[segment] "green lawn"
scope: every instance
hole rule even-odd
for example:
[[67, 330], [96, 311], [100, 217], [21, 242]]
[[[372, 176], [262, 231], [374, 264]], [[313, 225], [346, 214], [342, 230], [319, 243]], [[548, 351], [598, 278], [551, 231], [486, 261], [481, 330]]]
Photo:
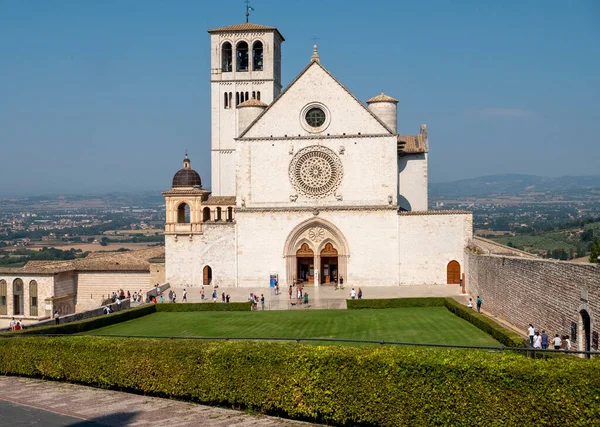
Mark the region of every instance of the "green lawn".
[[368, 340], [377, 340], [464, 345], [483, 345], [500, 346], [498, 342], [490, 336], [466, 321], [456, 316], [443, 307], [426, 308], [374, 309], [350, 310], [274, 311], [246, 312], [161, 312], [91, 331], [86, 334], [99, 334], [145, 336], [247, 337], [273, 338], [338, 338]]

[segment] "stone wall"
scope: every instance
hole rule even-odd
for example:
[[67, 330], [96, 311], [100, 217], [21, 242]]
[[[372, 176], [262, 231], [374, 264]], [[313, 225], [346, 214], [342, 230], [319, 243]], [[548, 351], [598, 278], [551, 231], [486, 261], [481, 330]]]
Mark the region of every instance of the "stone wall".
[[[478, 294], [483, 300], [483, 309], [513, 324], [525, 333], [528, 324], [532, 323], [538, 330], [545, 329], [549, 334], [572, 335], [572, 327], [576, 327], [578, 337], [582, 337], [582, 323], [581, 310], [585, 310], [591, 318], [591, 332], [600, 331], [600, 267], [591, 264], [495, 255], [479, 255], [468, 250], [465, 254], [467, 268], [466, 283], [467, 291], [475, 298]], [[580, 338], [577, 346], [581, 349], [583, 345]]]
[[99, 307], [105, 298], [115, 292], [121, 289], [133, 293], [140, 290], [146, 291], [151, 287], [150, 278], [148, 271], [122, 271], [100, 272], [78, 272], [78, 279], [77, 303], [76, 307], [77, 311], [83, 311]]
[[463, 211], [428, 211], [424, 212], [398, 213], [398, 273], [400, 285], [415, 285], [428, 284], [445, 285], [447, 281], [447, 266], [450, 261], [457, 260], [461, 267], [461, 272], [464, 271], [464, 250], [472, 236], [472, 213]]

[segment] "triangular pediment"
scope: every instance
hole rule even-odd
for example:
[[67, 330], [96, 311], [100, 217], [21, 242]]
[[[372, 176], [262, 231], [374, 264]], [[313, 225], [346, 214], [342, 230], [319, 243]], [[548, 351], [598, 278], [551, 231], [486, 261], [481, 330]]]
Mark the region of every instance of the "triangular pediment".
[[[240, 138], [263, 138], [268, 137], [279, 138], [303, 136], [370, 135], [393, 135], [392, 131], [318, 62], [314, 61], [301, 72], [298, 76], [240, 136]], [[321, 107], [325, 111], [327, 118], [326, 124], [317, 131], [309, 126], [305, 119], [307, 111], [312, 106]]]

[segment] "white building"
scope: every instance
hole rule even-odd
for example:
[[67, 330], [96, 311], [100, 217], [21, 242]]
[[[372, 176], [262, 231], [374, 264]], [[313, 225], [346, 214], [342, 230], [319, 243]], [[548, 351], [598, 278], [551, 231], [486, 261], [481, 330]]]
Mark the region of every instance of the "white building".
[[382, 93], [363, 104], [321, 64], [316, 45], [307, 67], [281, 92], [281, 45], [284, 40], [277, 28], [248, 23], [211, 30], [211, 70], [212, 136], [211, 140], [212, 192], [202, 189], [200, 176], [192, 169], [187, 155], [182, 169], [174, 177], [172, 189], [163, 193], [166, 198], [166, 280], [174, 287], [208, 285], [265, 287], [274, 275], [282, 286], [300, 282], [310, 285], [328, 285], [342, 278], [347, 286], [386, 286], [459, 283], [464, 263], [464, 250], [472, 236], [472, 214], [464, 211], [428, 211], [427, 179], [429, 142], [426, 125], [421, 125], [418, 135], [404, 136], [397, 134], [397, 100]]

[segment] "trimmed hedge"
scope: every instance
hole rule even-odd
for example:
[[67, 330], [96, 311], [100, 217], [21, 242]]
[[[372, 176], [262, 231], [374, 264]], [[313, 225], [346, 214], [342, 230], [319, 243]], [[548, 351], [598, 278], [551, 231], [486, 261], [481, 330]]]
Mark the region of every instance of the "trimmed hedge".
[[521, 348], [528, 347], [526, 339], [520, 335], [502, 326], [493, 320], [458, 302], [452, 298], [445, 298], [434, 297], [430, 298], [407, 298], [385, 299], [347, 300], [347, 309], [369, 309], [392, 308], [423, 307], [445, 307], [454, 314], [462, 318], [493, 337], [502, 344], [508, 347], [516, 347]]
[[448, 310], [472, 324], [481, 330], [489, 334], [504, 345], [508, 347], [514, 347], [523, 348], [528, 347], [526, 339], [520, 335], [502, 326], [493, 320], [475, 311], [474, 309], [467, 307], [451, 298], [445, 298], [445, 304]]
[[347, 309], [370, 309], [393, 308], [424, 307], [445, 307], [445, 298], [397, 298], [395, 299], [351, 299], [347, 300]]
[[513, 355], [476, 351], [373, 347], [361, 348], [273, 343], [104, 338], [84, 336], [62, 337], [15, 337], [0, 339], [0, 374], [38, 377], [245, 409], [276, 415], [337, 425], [368, 426], [420, 426], [441, 425], [464, 426], [547, 425], [596, 426], [600, 411], [600, 365], [597, 360], [568, 359], [534, 360]]
[[156, 308], [154, 304], [147, 304], [140, 307], [131, 309], [124, 310], [88, 319], [63, 324], [34, 328], [26, 329], [16, 332], [11, 334], [28, 335], [55, 334], [75, 334], [119, 323], [144, 316], [156, 312]]
[[156, 304], [156, 312], [186, 312], [209, 311], [250, 311], [251, 306], [251, 302], [233, 303], [211, 303], [208, 302], [204, 303], [192, 303], [160, 304]]

